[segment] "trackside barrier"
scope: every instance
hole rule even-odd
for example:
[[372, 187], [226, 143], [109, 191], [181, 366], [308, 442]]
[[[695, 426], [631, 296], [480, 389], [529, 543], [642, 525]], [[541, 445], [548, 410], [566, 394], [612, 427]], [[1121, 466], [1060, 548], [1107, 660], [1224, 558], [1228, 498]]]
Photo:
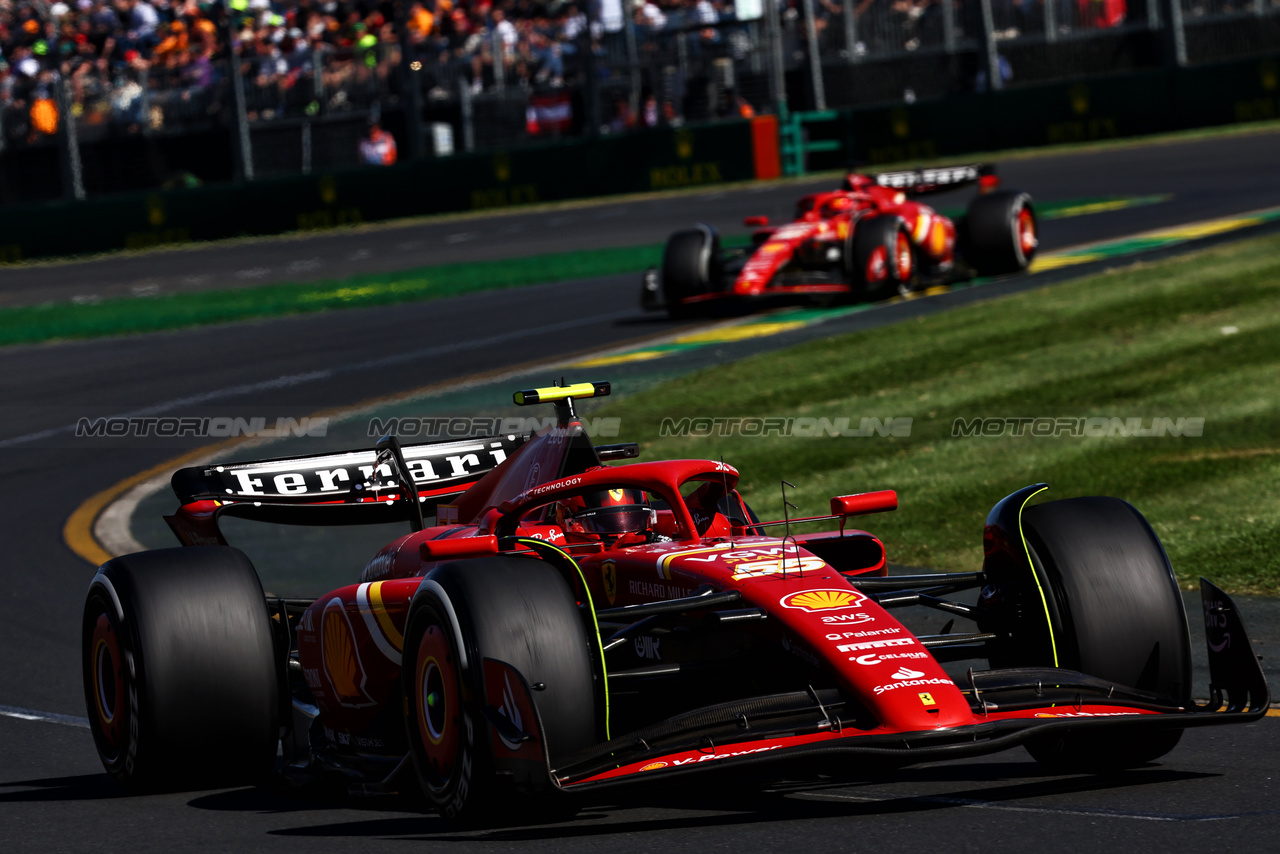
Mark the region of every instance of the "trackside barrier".
[[[266, 235], [318, 229], [417, 215], [508, 207], [576, 198], [677, 189], [777, 176], [793, 149], [786, 149], [776, 117], [649, 131], [600, 139], [552, 142], [516, 149], [422, 159], [396, 166], [257, 180], [250, 184], [229, 184], [0, 208], [0, 261], [109, 251], [248, 235]], [[1184, 69], [1139, 72], [899, 105], [846, 110], [824, 115], [821, 151], [809, 140], [810, 168], [833, 168], [851, 160], [872, 165], [1011, 148], [1112, 139], [1191, 128], [1280, 118], [1280, 56]]]
[[387, 167], [353, 169], [312, 175], [266, 178], [247, 183], [101, 197], [75, 203], [49, 202], [0, 208], [0, 259], [9, 260], [110, 251], [240, 236], [315, 230], [424, 214], [501, 208], [577, 198], [684, 188], [754, 179], [756, 170], [750, 121], [741, 120], [675, 129], [655, 130], [590, 141], [580, 140], [544, 143], [522, 148], [417, 160]]
[[789, 176], [799, 176], [806, 172], [808, 161], [808, 154], [822, 152], [838, 152], [843, 150], [845, 146], [840, 139], [809, 140], [805, 124], [836, 121], [840, 115], [837, 111], [829, 110], [804, 112], [798, 111], [786, 115], [781, 125], [781, 150], [784, 173]]

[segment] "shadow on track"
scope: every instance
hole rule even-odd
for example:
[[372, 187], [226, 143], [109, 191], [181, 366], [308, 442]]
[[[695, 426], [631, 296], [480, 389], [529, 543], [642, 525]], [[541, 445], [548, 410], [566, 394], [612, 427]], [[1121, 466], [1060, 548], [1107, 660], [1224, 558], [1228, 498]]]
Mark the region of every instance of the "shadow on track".
[[[712, 787], [687, 785], [677, 788], [630, 792], [617, 801], [590, 800], [575, 820], [556, 824], [472, 830], [455, 828], [434, 815], [405, 815], [269, 830], [272, 836], [315, 838], [393, 838], [426, 841], [530, 841], [614, 836], [669, 830], [690, 830], [796, 820], [921, 813], [965, 807], [964, 802], [1007, 803], [1087, 792], [1118, 791], [1217, 776], [1153, 766], [1104, 776], [1043, 777], [1034, 764], [1005, 762], [910, 769], [871, 778], [796, 780], [770, 786], [745, 781]], [[400, 796], [371, 799], [317, 797], [280, 789], [244, 789], [203, 795], [188, 804], [203, 810], [283, 813], [316, 811], [327, 807], [392, 812], [415, 812], [423, 809], [420, 800]], [[823, 797], [838, 790], [843, 794], [840, 799]], [[917, 792], [901, 792], [904, 784]], [[983, 786], [984, 782], [1004, 785]]]
[[[0, 803], [87, 801], [123, 798], [123, 793], [106, 773], [58, 777], [0, 783]], [[22, 791], [2, 791], [17, 788], [25, 789]]]

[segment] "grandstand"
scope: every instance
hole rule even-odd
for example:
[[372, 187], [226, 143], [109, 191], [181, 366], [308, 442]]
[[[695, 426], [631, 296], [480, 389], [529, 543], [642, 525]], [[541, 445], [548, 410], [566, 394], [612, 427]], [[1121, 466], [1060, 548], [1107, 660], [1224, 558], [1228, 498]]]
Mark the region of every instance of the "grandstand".
[[1201, 64], [1280, 51], [1280, 0], [234, 0], [0, 0], [0, 203], [301, 174], [356, 165], [371, 122], [387, 128], [403, 158], [512, 146], [549, 137], [606, 135], [790, 110], [903, 103], [1122, 71]]

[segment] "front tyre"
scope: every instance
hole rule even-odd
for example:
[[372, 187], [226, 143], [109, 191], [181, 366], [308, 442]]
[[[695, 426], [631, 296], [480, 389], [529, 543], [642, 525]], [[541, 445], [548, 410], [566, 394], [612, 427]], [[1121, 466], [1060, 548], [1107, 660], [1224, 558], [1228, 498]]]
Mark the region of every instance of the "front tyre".
[[916, 275], [916, 254], [905, 223], [900, 217], [886, 215], [858, 221], [850, 232], [845, 251], [846, 275], [854, 294], [872, 295], [878, 292], [890, 292], [905, 296], [915, 291]]
[[694, 228], [677, 232], [670, 237], [665, 248], [662, 264], [661, 283], [663, 299], [671, 318], [683, 318], [696, 315], [697, 303], [684, 303], [685, 299], [711, 292], [718, 278], [720, 263], [720, 246], [717, 232], [706, 224]]
[[406, 727], [413, 761], [422, 790], [434, 809], [447, 819], [470, 825], [562, 819], [576, 810], [571, 799], [552, 789], [542, 766], [540, 777], [521, 780], [499, 773], [495, 733], [484, 713], [485, 704], [501, 705], [485, 695], [484, 659], [501, 661], [515, 668], [535, 690], [532, 696], [542, 728], [542, 745], [553, 766], [596, 742], [596, 684], [589, 644], [593, 642], [579, 613], [573, 592], [555, 566], [533, 558], [501, 556], [441, 565], [426, 578], [413, 599], [406, 626], [403, 667]]
[[93, 579], [86, 600], [82, 624], [82, 675], [90, 729], [103, 766], [128, 793], [254, 783], [270, 771], [275, 759], [278, 739], [278, 673], [268, 611], [257, 573], [243, 552], [221, 545], [150, 551], [116, 558], [103, 565]]
[[[1179, 705], [1191, 704], [1191, 653], [1186, 617], [1176, 580], [1160, 540], [1139, 512], [1123, 500], [1105, 497], [1085, 497], [1045, 503], [1027, 509], [1023, 515], [1024, 532], [1034, 569], [1045, 592], [1059, 666], [1157, 694]], [[1069, 731], [1030, 741], [1028, 750], [1039, 763], [1055, 771], [1107, 771], [1137, 766], [1165, 755], [1179, 742], [1182, 730], [1134, 730], [1094, 733]]]

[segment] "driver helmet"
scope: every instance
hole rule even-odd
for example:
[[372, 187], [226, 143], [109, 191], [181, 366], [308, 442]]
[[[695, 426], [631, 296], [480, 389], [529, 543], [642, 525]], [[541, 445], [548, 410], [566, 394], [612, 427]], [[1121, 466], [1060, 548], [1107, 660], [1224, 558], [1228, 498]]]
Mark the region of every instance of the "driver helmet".
[[854, 207], [854, 203], [853, 199], [846, 195], [839, 195], [827, 200], [824, 204], [822, 210], [823, 217], [833, 217], [839, 214], [851, 211]]
[[872, 179], [857, 173], [848, 173], [845, 178], [843, 187], [841, 189], [848, 192], [866, 192], [870, 187], [877, 186], [876, 182]]
[[557, 521], [567, 533], [585, 534], [603, 538], [618, 538], [628, 535], [648, 534], [652, 523], [653, 511], [642, 490], [634, 488], [615, 488], [573, 497], [558, 502], [556, 510]]

